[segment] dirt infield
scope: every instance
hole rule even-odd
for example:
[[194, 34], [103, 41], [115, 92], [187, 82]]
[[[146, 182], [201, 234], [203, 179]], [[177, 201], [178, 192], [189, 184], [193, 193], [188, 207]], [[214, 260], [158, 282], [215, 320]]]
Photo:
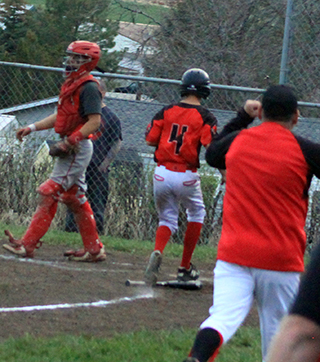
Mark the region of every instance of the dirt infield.
[[[21, 336], [27, 333], [33, 336], [49, 337], [64, 334], [110, 337], [115, 333], [135, 331], [143, 329], [157, 330], [184, 327], [197, 327], [207, 317], [212, 301], [212, 274], [213, 264], [201, 264], [194, 258], [194, 262], [200, 270], [203, 287], [200, 291], [187, 291], [178, 289], [129, 287], [124, 284], [127, 279], [141, 279], [149, 256], [137, 256], [119, 252], [109, 252], [106, 262], [96, 263], [81, 263], [69, 262], [62, 256], [65, 248], [44, 245], [37, 253], [35, 259], [20, 259], [0, 249], [1, 276], [0, 288], [0, 340]], [[168, 259], [164, 256], [160, 280], [174, 279], [180, 259]], [[257, 326], [256, 312], [254, 309], [245, 323]]]

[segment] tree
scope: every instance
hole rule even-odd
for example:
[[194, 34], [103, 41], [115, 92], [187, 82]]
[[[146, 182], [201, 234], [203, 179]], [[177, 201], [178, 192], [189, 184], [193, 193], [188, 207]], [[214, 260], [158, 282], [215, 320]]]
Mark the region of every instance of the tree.
[[[51, 60], [51, 65], [57, 65], [61, 64], [62, 58], [68, 45], [73, 41], [78, 40], [87, 40], [97, 42], [103, 50], [102, 62], [108, 71], [115, 71], [117, 67], [119, 53], [110, 54], [106, 51], [114, 46], [114, 39], [117, 34], [118, 28], [118, 23], [107, 20], [108, 9], [111, 1], [99, 0], [46, 0], [46, 9], [38, 14], [38, 21], [36, 27], [39, 43], [44, 47], [48, 47], [47, 53]], [[43, 31], [43, 24], [47, 24], [45, 31]]]
[[204, 68], [210, 76], [212, 83], [228, 85], [234, 85], [265, 88], [267, 84], [265, 78], [267, 74], [271, 82], [277, 83], [279, 74], [284, 23], [286, 1], [275, 2], [270, 0], [184, 0], [177, 3], [177, 7], [172, 7], [170, 13], [164, 20], [157, 36], [158, 50], [152, 57], [146, 58], [144, 63], [147, 75], [168, 78], [179, 79], [185, 70], [192, 67]]
[[26, 3], [22, 0], [6, 0], [1, 4], [0, 13], [0, 22], [3, 24], [0, 28], [0, 53], [2, 58], [9, 60], [17, 55], [17, 51], [20, 39], [24, 37], [27, 33], [26, 10]]
[[[103, 51], [101, 62], [107, 71], [115, 71], [120, 57], [120, 52], [108, 53], [108, 50], [114, 46], [114, 39], [117, 34], [119, 23], [107, 20], [110, 1], [100, 0], [47, 0], [44, 8], [39, 8], [34, 11], [21, 11], [25, 5], [24, 0], [6, 0], [2, 16], [6, 28], [0, 32], [0, 46], [5, 45], [5, 51], [10, 54], [12, 60], [26, 63], [37, 64], [52, 66], [61, 66], [66, 48], [72, 41], [79, 40], [87, 40], [99, 43]], [[13, 40], [9, 43], [8, 38]]]
[[[288, 78], [290, 83], [295, 85], [299, 94], [299, 99], [310, 102], [319, 102], [320, 94], [320, 87], [318, 74], [320, 50], [320, 28], [319, 24], [320, 10], [319, 2], [311, 0], [295, 0], [291, 20], [291, 37], [289, 54], [288, 59]], [[303, 115], [313, 114], [314, 117], [318, 117], [318, 110], [312, 111], [304, 109]]]
[[[64, 55], [68, 45], [75, 40], [85, 40], [97, 42], [103, 50], [99, 66], [106, 71], [116, 72], [121, 54], [120, 52], [107, 52], [115, 45], [114, 40], [118, 30], [118, 23], [107, 20], [109, 0], [47, 0], [45, 8], [39, 8], [34, 11], [26, 11], [24, 7], [24, 0], [6, 0], [0, 19], [5, 26], [0, 33], [0, 60], [57, 67], [62, 67]], [[55, 74], [44, 72], [27, 72], [21, 73], [19, 69], [6, 68], [0, 70], [3, 84], [17, 84], [16, 89], [12, 89], [12, 93], [6, 98], [0, 90], [0, 106], [5, 107], [13, 105], [56, 95], [63, 79]]]

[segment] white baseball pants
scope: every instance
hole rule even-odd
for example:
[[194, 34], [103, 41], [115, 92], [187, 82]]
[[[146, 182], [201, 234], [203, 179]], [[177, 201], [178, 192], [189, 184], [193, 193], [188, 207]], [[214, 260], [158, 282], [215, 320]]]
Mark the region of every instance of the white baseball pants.
[[281, 272], [247, 267], [218, 260], [214, 272], [213, 306], [209, 309], [210, 316], [201, 324], [200, 329], [207, 328], [212, 328], [218, 331], [223, 337], [225, 343], [231, 338], [243, 322], [250, 311], [254, 299], [256, 300], [259, 315], [262, 347], [262, 356], [265, 358], [270, 342], [278, 327], [279, 323], [282, 318], [288, 311], [298, 291], [300, 279], [300, 273], [296, 272]]
[[153, 187], [154, 189], [154, 198], [159, 217], [159, 226], [164, 225], [170, 228], [171, 232], [173, 233], [177, 230], [178, 226], [179, 206], [180, 204], [187, 209], [187, 216], [188, 222], [194, 222], [203, 223], [206, 214], [203, 199], [200, 182], [200, 177], [198, 173], [190, 170], [183, 172], [170, 171], [163, 166], [157, 166], [154, 173]]

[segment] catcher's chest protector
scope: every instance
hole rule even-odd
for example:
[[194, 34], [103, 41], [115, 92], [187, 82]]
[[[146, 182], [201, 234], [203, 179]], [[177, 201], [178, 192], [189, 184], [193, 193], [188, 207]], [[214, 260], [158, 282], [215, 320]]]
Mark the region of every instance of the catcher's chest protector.
[[63, 136], [67, 135], [68, 136], [81, 124], [85, 124], [85, 119], [82, 118], [79, 113], [80, 99], [80, 94], [81, 88], [84, 83], [89, 81], [93, 81], [98, 82], [93, 76], [89, 74], [76, 80], [71, 79], [67, 79], [62, 86], [61, 91], [59, 96], [57, 118], [55, 125], [55, 132]]

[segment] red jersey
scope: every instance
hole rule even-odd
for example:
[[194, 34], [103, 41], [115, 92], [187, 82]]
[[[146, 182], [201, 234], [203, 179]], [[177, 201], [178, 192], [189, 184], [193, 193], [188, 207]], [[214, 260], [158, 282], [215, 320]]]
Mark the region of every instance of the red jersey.
[[146, 132], [146, 141], [152, 143], [157, 144], [157, 148], [155, 152], [155, 160], [159, 165], [174, 164], [180, 164], [184, 165], [188, 168], [199, 168], [199, 156], [201, 145], [206, 146], [211, 143], [214, 134], [216, 133], [217, 121], [213, 114], [201, 105], [193, 105], [181, 102], [179, 103], [170, 105], [165, 107], [155, 115], [151, 122], [148, 126]]
[[[209, 147], [207, 160], [212, 165], [220, 165], [219, 158], [224, 159], [227, 172], [226, 192], [224, 198], [222, 232], [218, 247], [217, 258], [232, 263], [262, 269], [300, 272], [304, 270], [304, 254], [306, 242], [306, 237], [304, 229], [307, 212], [308, 198], [307, 191], [309, 187], [311, 178], [311, 171], [301, 146], [292, 132], [276, 122], [263, 122], [261, 125], [230, 134], [220, 141], [216, 141]], [[308, 145], [305, 149], [312, 149]]]

